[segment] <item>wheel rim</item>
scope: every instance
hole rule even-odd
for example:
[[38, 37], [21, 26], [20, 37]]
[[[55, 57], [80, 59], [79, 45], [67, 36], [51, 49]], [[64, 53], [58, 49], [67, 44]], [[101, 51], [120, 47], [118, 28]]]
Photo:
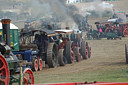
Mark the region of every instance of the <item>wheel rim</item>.
[[35, 69], [37, 72], [38, 68], [38, 60], [36, 58], [35, 63]]
[[123, 33], [124, 36], [127, 37], [128, 37], [128, 28], [126, 28]]
[[7, 63], [5, 59], [1, 54], [0, 57], [0, 85], [9, 85], [9, 68]]
[[39, 59], [39, 70], [42, 70], [43, 68], [42, 63], [42, 59]]
[[36, 71], [38, 70], [38, 60], [36, 58], [33, 62], [33, 70]]
[[34, 77], [32, 71], [28, 68], [26, 68], [23, 73], [23, 81], [24, 85], [33, 84], [34, 84]]

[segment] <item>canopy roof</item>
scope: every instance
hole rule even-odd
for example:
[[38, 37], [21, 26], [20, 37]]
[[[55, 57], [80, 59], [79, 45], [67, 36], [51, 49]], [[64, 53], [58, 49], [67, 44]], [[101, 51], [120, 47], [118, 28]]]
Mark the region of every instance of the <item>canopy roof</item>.
[[[18, 27], [11, 23], [10, 24], [10, 29], [18, 29]], [[0, 29], [4, 28], [2, 27], [2, 23], [0, 21]]]

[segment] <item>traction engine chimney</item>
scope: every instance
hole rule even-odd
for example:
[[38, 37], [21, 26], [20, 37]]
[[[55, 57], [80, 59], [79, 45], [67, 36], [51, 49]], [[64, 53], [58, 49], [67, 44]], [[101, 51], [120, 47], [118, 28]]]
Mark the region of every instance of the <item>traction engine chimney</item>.
[[2, 31], [3, 35], [3, 39], [9, 47], [10, 45], [10, 24], [11, 20], [9, 19], [2, 19], [1, 22], [2, 22], [3, 32]]

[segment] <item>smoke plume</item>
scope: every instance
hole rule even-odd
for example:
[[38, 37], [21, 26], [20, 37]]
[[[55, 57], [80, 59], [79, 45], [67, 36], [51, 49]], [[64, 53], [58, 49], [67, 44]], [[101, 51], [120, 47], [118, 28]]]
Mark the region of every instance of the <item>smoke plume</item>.
[[65, 0], [33, 0], [28, 3], [33, 3], [28, 7], [31, 8], [31, 16], [35, 17], [44, 16], [51, 16], [60, 20], [60, 21], [63, 20], [68, 21], [68, 19], [72, 19], [74, 20], [76, 24], [80, 24], [80, 22], [82, 18], [82, 17], [79, 13], [78, 15], [79, 10], [73, 5], [66, 5], [66, 4]]
[[85, 15], [90, 11], [95, 11], [101, 18], [103, 15], [103, 14], [106, 10], [112, 12], [113, 10], [114, 5], [100, 0], [95, 0], [91, 3], [90, 4], [89, 6], [83, 6], [81, 12], [82, 10], [84, 14], [85, 12], [84, 16]]
[[9, 4], [11, 5], [2, 9], [9, 9], [9, 11], [10, 13], [10, 10], [15, 9], [21, 10], [20, 11], [19, 13], [18, 11], [17, 18], [20, 14], [21, 16], [26, 14], [27, 18], [32, 18], [41, 19], [43, 17], [47, 17], [54, 18], [54, 20], [63, 21], [75, 20], [73, 21], [77, 24], [80, 24], [81, 20], [83, 16], [79, 14], [79, 11], [76, 6], [72, 5], [68, 5], [66, 4], [66, 0], [17, 0], [19, 1], [15, 0], [17, 1], [13, 0], [9, 0], [11, 1], [5, 2], [6, 5], [10, 5]]

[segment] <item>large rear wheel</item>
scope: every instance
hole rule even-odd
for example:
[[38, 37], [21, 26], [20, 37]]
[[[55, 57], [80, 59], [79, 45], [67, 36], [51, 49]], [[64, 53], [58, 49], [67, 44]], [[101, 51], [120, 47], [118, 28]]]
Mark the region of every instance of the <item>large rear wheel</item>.
[[65, 55], [65, 50], [63, 49], [59, 49], [58, 58], [58, 62], [60, 66], [65, 66], [67, 62]]
[[1, 54], [0, 57], [0, 85], [9, 85], [9, 68], [7, 63], [5, 59]]
[[57, 66], [58, 61], [57, 57], [58, 59], [58, 50], [57, 45], [53, 43], [49, 43], [48, 45], [47, 52], [47, 63], [50, 68], [53, 68]]
[[88, 52], [89, 54], [88, 49], [88, 42], [82, 41], [81, 44], [81, 52], [83, 59], [88, 59], [88, 54], [89, 56]]
[[34, 84], [34, 77], [31, 69], [27, 68], [23, 71], [23, 85], [30, 85]]
[[74, 44], [70, 41], [69, 40], [66, 44], [66, 55], [67, 63], [71, 64], [72, 63], [73, 63], [75, 59], [75, 55], [74, 50], [75, 50], [72, 44]]

